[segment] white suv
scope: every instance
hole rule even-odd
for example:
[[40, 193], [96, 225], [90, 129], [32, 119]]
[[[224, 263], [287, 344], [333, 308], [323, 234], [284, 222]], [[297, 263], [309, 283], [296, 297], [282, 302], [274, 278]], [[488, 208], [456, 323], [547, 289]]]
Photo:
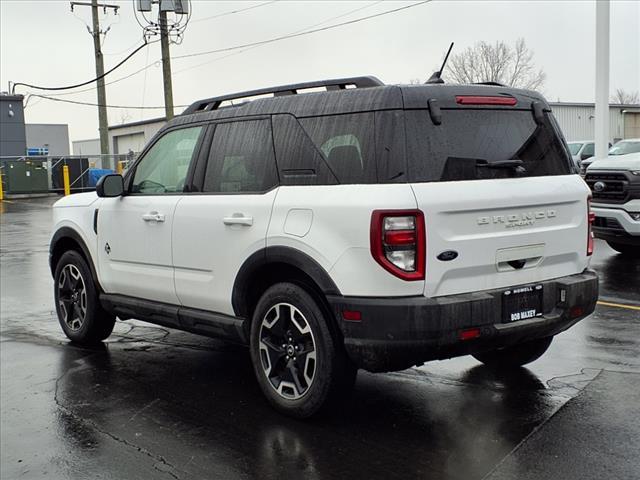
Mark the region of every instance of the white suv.
[[[153, 139], [124, 176], [111, 175], [101, 178], [96, 192], [68, 196], [55, 203], [50, 261], [55, 283], [55, 302], [62, 329], [71, 340], [83, 343], [99, 342], [110, 335], [116, 318], [132, 318], [249, 345], [257, 379], [266, 397], [279, 411], [304, 418], [341, 399], [354, 382], [358, 367], [374, 372], [404, 369], [428, 360], [471, 354], [492, 368], [516, 367], [535, 360], [549, 347], [552, 337], [593, 312], [598, 294], [597, 276], [588, 267], [593, 247], [588, 200], [590, 192], [573, 167], [570, 154], [545, 100], [534, 92], [488, 85], [451, 85], [386, 86], [371, 76], [284, 86], [198, 101], [169, 123]], [[261, 96], [251, 101], [224, 106], [228, 100]]]

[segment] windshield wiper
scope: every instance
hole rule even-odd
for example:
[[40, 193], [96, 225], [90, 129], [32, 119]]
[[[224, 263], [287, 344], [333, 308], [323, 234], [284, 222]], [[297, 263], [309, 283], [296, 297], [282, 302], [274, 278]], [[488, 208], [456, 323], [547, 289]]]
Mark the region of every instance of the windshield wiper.
[[500, 160], [490, 161], [483, 159], [476, 159], [476, 167], [482, 167], [494, 169], [505, 168], [514, 169], [516, 173], [521, 174], [527, 173], [526, 172], [523, 161], [519, 159], [514, 159]]

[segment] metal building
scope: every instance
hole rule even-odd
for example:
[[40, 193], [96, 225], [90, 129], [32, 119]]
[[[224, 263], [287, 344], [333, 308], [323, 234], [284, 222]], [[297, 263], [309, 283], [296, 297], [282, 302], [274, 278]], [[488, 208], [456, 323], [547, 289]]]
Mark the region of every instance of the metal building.
[[1, 92], [0, 95], [0, 157], [24, 156], [26, 153], [26, 146], [23, 101], [23, 95], [11, 95]]
[[[567, 141], [593, 140], [595, 135], [594, 129], [595, 121], [595, 107], [593, 103], [580, 103], [550, 102], [553, 113], [558, 121]], [[610, 142], [614, 143], [619, 140], [627, 138], [640, 138], [640, 104], [631, 105], [611, 104], [609, 110], [609, 122]]]
[[118, 125], [109, 126], [108, 133], [111, 150], [113, 154], [126, 154], [130, 152], [139, 153], [147, 143], [166, 122], [166, 117], [146, 120]]

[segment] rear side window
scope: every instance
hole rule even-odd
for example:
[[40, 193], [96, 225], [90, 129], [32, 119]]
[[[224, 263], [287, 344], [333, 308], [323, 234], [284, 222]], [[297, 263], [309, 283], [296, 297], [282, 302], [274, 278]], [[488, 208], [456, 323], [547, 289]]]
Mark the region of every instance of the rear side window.
[[317, 149], [321, 152], [329, 166], [341, 184], [371, 183], [377, 183], [376, 161], [374, 137], [374, 112], [304, 118], [298, 119]]
[[253, 193], [264, 192], [277, 185], [278, 181], [274, 155], [270, 120], [265, 119], [216, 124], [205, 175], [203, 192], [222, 193], [244, 192]]
[[[405, 112], [405, 119], [407, 143], [407, 158], [410, 180], [416, 182], [446, 181], [560, 175], [573, 173], [568, 152], [546, 115], [541, 125], [536, 123], [531, 111], [474, 109], [442, 109], [442, 125], [434, 125], [427, 110], [410, 110]], [[521, 166], [508, 160], [521, 160]]]

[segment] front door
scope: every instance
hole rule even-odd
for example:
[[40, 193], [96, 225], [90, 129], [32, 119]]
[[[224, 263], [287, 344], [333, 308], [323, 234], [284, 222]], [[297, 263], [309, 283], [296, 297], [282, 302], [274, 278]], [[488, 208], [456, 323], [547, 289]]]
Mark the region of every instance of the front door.
[[121, 197], [104, 199], [98, 213], [98, 259], [101, 284], [106, 293], [119, 294], [173, 304], [179, 303], [175, 290], [172, 260], [172, 231], [176, 206], [181, 198], [188, 170], [204, 127], [197, 126], [169, 131], [159, 138], [135, 166], [127, 193]]

